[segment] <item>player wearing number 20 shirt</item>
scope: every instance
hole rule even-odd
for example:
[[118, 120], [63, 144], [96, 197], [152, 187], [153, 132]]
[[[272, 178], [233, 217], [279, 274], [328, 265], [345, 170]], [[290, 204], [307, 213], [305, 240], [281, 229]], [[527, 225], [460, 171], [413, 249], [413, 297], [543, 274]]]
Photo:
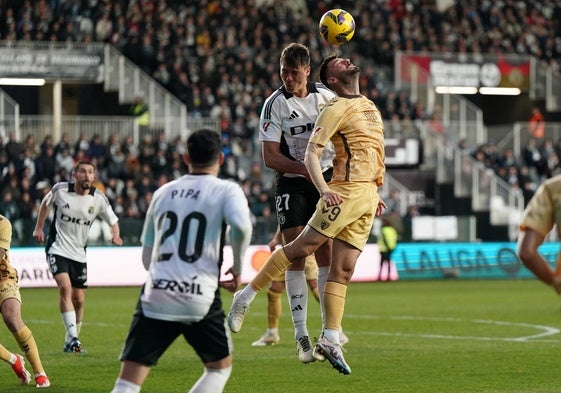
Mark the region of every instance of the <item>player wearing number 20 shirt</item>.
[[[239, 238], [239, 230], [252, 230], [247, 199], [240, 186], [236, 183], [218, 178], [210, 174], [188, 174], [161, 187], [154, 193], [153, 200], [148, 209], [141, 238], [143, 246], [152, 248], [148, 282], [141, 297], [142, 310], [147, 317], [172, 321], [195, 322], [205, 317], [215, 297], [215, 293], [218, 288], [226, 224], [230, 225], [232, 235]], [[239, 256], [234, 252], [236, 273], [239, 274], [241, 269]]]
[[[191, 345], [204, 365], [204, 372], [191, 391], [203, 391], [222, 392], [232, 370], [232, 342], [226, 327], [219, 286], [233, 292], [241, 285], [241, 263], [251, 237], [252, 227], [248, 202], [243, 191], [237, 183], [217, 178], [219, 168], [224, 158], [221, 148], [221, 135], [215, 131], [203, 129], [192, 133], [187, 140], [187, 153], [184, 158], [190, 170], [189, 174], [165, 184], [155, 191], [147, 212], [141, 236], [143, 265], [148, 269], [148, 277], [143, 289], [120, 357], [123, 367], [111, 393], [121, 393], [138, 392], [148, 374], [148, 370], [153, 366], [176, 338], [180, 335]], [[220, 281], [223, 250], [228, 227], [234, 265], [225, 273], [233, 275], [231, 280]]]

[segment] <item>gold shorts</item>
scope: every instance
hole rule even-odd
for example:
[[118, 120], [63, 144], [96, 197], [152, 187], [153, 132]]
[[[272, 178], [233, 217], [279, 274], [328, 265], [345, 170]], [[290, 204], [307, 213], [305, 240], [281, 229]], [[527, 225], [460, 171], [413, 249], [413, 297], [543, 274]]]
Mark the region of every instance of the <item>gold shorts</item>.
[[7, 264], [1, 264], [0, 279], [0, 305], [7, 299], [14, 298], [21, 302], [21, 298], [19, 288], [17, 272], [11, 265]]
[[317, 203], [315, 212], [308, 222], [308, 225], [327, 237], [341, 240], [353, 246], [362, 251], [368, 240], [379, 201], [378, 189], [375, 183], [359, 182], [355, 183], [341, 182], [330, 182], [329, 186], [331, 190], [339, 193], [343, 199], [343, 203], [337, 206], [328, 207], [325, 202], [321, 198]]
[[[306, 280], [310, 280], [317, 279], [318, 271], [318, 267], [314, 256], [313, 254], [307, 257], [306, 256], [304, 271]], [[281, 272], [273, 281], [278, 282], [285, 282], [285, 272]]]

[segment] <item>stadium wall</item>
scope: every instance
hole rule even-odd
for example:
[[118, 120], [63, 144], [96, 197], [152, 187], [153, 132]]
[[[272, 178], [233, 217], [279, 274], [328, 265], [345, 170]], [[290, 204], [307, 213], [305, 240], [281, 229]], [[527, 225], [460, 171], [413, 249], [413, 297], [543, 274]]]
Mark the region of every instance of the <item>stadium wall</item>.
[[[416, 243], [402, 244], [394, 251], [392, 259], [401, 280], [428, 279], [528, 278], [533, 277], [516, 256], [516, 243], [511, 242], [501, 243]], [[88, 283], [90, 287], [99, 286], [138, 286], [143, 284], [147, 276], [141, 261], [141, 247], [90, 247], [88, 251]], [[43, 248], [32, 247], [28, 248], [13, 248], [10, 252], [12, 263], [18, 271], [21, 287], [55, 287], [56, 285], [47, 265]], [[377, 281], [380, 261], [377, 245], [368, 243], [358, 261], [352, 281]], [[243, 263], [242, 281], [246, 283], [254, 276], [270, 254], [268, 246], [250, 246]], [[542, 245], [540, 251], [553, 266], [559, 248], [558, 244], [553, 242]], [[232, 251], [228, 245], [225, 249], [222, 273], [232, 265]]]

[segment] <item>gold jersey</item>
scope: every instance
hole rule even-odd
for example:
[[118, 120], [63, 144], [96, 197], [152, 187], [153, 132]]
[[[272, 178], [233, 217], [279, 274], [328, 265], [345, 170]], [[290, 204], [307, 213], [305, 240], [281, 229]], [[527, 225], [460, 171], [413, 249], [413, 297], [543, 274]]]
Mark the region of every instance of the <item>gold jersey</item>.
[[8, 254], [10, 247], [12, 236], [12, 226], [9, 220], [0, 214], [0, 248], [5, 250], [4, 256], [0, 261], [0, 305], [5, 299], [14, 298], [21, 302], [18, 283], [18, 278], [16, 269], [11, 265]]
[[520, 229], [523, 230], [529, 228], [541, 234], [545, 237], [552, 229], [555, 224], [557, 224], [558, 232], [561, 228], [561, 174], [547, 180], [541, 184], [527, 206], [520, 224]]
[[333, 170], [332, 182], [372, 182], [379, 186], [382, 185], [385, 172], [385, 158], [383, 124], [380, 112], [372, 101], [363, 96], [356, 96], [344, 97], [338, 96], [329, 101], [324, 107], [317, 118], [314, 130], [309, 141], [323, 147], [331, 140], [335, 150], [335, 157], [333, 161]]

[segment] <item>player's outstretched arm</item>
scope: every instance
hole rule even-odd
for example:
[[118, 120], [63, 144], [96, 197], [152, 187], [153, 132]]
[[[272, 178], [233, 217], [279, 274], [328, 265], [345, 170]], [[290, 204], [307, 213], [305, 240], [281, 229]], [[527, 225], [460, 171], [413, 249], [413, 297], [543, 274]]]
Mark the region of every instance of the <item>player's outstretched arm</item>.
[[114, 244], [118, 246], [122, 246], [123, 242], [122, 238], [120, 236], [120, 231], [118, 223], [115, 223], [110, 227], [112, 236], [111, 241]]
[[33, 232], [33, 236], [36, 241], [40, 243], [43, 243], [45, 239], [43, 229], [47, 215], [48, 215], [49, 209], [45, 199], [43, 199], [40, 205], [37, 218], [36, 225]]
[[538, 248], [544, 241], [544, 236], [538, 232], [530, 228], [525, 228], [520, 235], [517, 247], [517, 252], [520, 259], [527, 268], [541, 281], [548, 285], [552, 286], [556, 292], [561, 294], [561, 283], [559, 278], [556, 279], [555, 273], [541, 254], [539, 253]]

